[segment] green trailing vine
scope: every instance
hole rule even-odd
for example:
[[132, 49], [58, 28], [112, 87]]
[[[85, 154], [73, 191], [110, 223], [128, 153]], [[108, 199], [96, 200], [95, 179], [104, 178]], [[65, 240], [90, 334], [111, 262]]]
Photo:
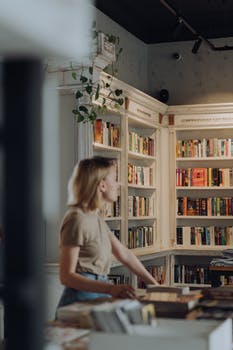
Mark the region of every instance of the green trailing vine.
[[[96, 81], [93, 80], [93, 70], [94, 63], [88, 67], [84, 67], [81, 69], [81, 73], [78, 74], [71, 64], [72, 78], [77, 81], [79, 87], [75, 92], [76, 105], [72, 112], [77, 122], [87, 122], [89, 121], [93, 123], [96, 119], [107, 112], [108, 108], [117, 110], [124, 104], [123, 92], [121, 89], [117, 89], [112, 88], [113, 77], [118, 75], [117, 63], [122, 50], [119, 46], [119, 37], [107, 34], [106, 36], [109, 43], [115, 45], [116, 55], [116, 61], [107, 66], [104, 70], [107, 74], [106, 80]], [[101, 89], [106, 90], [106, 97], [100, 96]], [[97, 40], [99, 31], [98, 33], [95, 29], [93, 36]]]

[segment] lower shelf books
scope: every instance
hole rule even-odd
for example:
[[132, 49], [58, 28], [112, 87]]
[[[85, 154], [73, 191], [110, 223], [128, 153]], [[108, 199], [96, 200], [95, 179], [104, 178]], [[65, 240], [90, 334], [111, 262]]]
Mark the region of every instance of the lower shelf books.
[[175, 264], [174, 267], [174, 282], [177, 283], [201, 284], [209, 284], [210, 280], [208, 266], [185, 265], [183, 264]]

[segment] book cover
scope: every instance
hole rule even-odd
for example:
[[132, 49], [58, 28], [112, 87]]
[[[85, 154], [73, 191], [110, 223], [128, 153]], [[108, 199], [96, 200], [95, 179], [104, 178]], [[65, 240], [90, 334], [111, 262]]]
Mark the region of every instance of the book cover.
[[206, 178], [206, 173], [205, 168], [193, 168], [192, 171], [192, 186], [205, 186], [206, 181], [205, 176]]

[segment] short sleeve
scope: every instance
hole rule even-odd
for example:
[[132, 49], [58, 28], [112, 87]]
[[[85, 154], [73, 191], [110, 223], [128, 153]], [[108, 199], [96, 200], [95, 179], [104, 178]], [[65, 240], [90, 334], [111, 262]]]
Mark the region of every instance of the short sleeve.
[[77, 212], [71, 212], [66, 215], [64, 219], [62, 224], [60, 233], [61, 237], [61, 244], [65, 246], [81, 246], [84, 244], [85, 240], [85, 232], [84, 232], [80, 218]]

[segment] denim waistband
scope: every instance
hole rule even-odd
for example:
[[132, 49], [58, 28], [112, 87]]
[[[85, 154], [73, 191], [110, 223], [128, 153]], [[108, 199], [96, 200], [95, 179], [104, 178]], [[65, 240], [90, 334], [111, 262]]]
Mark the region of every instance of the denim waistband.
[[94, 280], [107, 281], [108, 277], [105, 275], [100, 275], [90, 272], [77, 272], [81, 275]]

